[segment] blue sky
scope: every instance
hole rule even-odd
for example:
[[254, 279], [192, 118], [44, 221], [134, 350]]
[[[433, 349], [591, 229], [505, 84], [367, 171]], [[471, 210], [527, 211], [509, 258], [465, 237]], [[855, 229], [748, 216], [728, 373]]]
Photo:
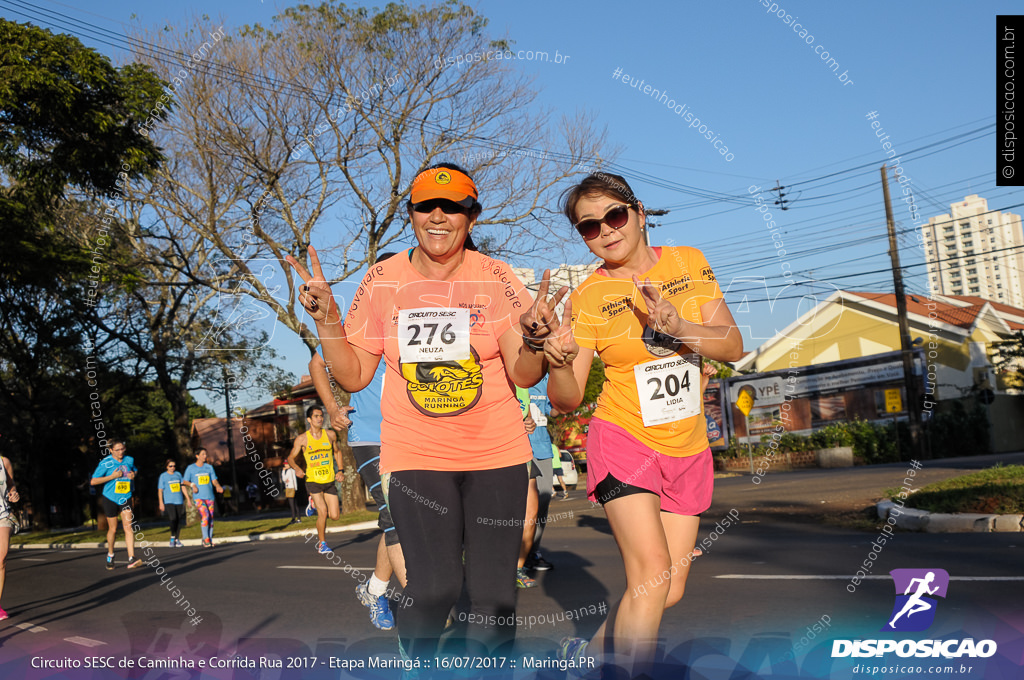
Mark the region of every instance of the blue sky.
[[[812, 291], [823, 297], [835, 286], [858, 290], [892, 290], [891, 273], [865, 273], [889, 268], [878, 166], [886, 156], [866, 116], [871, 111], [900, 155], [923, 218], [948, 211], [948, 204], [975, 192], [988, 199], [990, 209], [1024, 202], [1022, 190], [995, 186], [995, 15], [1013, 14], [1019, 2], [820, 3], [787, 1], [775, 3], [813, 36], [811, 45], [759, 0], [722, 2], [569, 3], [526, 1], [469, 3], [490, 20], [491, 34], [512, 39], [517, 48], [569, 56], [563, 63], [515, 62], [535, 77], [542, 104], [567, 111], [588, 107], [608, 129], [609, 142], [623, 147], [619, 162], [647, 207], [672, 209], [652, 234], [654, 244], [692, 245], [704, 250], [744, 331], [748, 351], [794, 320], [814, 300], [797, 298]], [[146, 3], [110, 0], [60, 4], [46, 0], [0, 0], [0, 17], [43, 24], [39, 7], [116, 30], [135, 13], [145, 25], [175, 22], [203, 13], [222, 18], [227, 28], [268, 19], [289, 3], [229, 0]], [[759, 185], [767, 199], [777, 179], [788, 187], [789, 211], [772, 210], [788, 253], [780, 258], [748, 189]], [[612, 75], [616, 68], [682, 104], [715, 134], [709, 141], [671, 108]], [[304, 374], [308, 351], [284, 328], [276, 330], [274, 345], [285, 357], [283, 367]], [[901, 258], [906, 266], [924, 261], [911, 233], [901, 240]], [[813, 278], [817, 283], [780, 289], [784, 261], [798, 280]], [[926, 293], [923, 266], [909, 269], [908, 290]], [[901, 227], [912, 223], [894, 184], [895, 214]], [[814, 49], [828, 52], [848, 81], [844, 84]], [[112, 48], [80, 35], [85, 43], [115, 57]], [[734, 155], [728, 162], [712, 144], [716, 137]], [[770, 295], [780, 298], [770, 302], [758, 277], [765, 277]], [[864, 169], [819, 179], [867, 163]]]

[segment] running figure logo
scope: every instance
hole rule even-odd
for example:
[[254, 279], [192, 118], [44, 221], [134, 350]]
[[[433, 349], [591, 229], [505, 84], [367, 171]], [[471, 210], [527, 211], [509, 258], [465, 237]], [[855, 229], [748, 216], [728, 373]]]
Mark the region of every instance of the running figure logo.
[[922, 632], [932, 625], [937, 607], [937, 600], [928, 596], [935, 596], [945, 598], [949, 582], [949, 573], [941, 569], [895, 569], [890, 572], [893, 578], [896, 594], [895, 602], [889, 622], [880, 631]]

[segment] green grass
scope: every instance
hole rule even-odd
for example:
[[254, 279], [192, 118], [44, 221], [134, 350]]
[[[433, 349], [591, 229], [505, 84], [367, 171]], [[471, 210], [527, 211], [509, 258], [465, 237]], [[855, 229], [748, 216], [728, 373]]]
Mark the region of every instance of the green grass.
[[[241, 519], [214, 518], [214, 539], [234, 536], [257, 535], [315, 528], [315, 518], [306, 518], [299, 524], [288, 525], [288, 517]], [[19, 533], [12, 537], [11, 544], [62, 544], [99, 543], [106, 540], [106, 534], [96, 531], [82, 531], [58, 533], [41, 532]], [[377, 512], [361, 511], [343, 515], [337, 521], [329, 520], [328, 527], [353, 524], [377, 519]], [[140, 530], [145, 536], [144, 540], [154, 543], [167, 543], [170, 537], [169, 528], [165, 523], [158, 526], [144, 527]], [[193, 525], [182, 529], [180, 533], [180, 539], [201, 539], [201, 525], [197, 522]], [[123, 527], [119, 527], [117, 541], [123, 541], [124, 536]], [[143, 524], [149, 523], [144, 517]]]
[[[999, 466], [927, 485], [905, 499], [906, 506], [932, 512], [955, 513], [1010, 514], [1024, 513], [1024, 465]], [[895, 499], [900, 489], [885, 489], [884, 496]]]

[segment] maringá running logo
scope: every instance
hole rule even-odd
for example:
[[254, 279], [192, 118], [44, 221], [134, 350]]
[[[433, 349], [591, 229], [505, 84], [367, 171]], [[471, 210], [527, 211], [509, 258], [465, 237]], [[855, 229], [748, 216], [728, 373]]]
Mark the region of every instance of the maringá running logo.
[[467, 360], [409, 363], [400, 365], [401, 373], [407, 381], [407, 393], [411, 402], [417, 410], [429, 416], [438, 417], [453, 416], [464, 412], [473, 407], [481, 397], [483, 381], [482, 369], [475, 349], [471, 347], [471, 357]]

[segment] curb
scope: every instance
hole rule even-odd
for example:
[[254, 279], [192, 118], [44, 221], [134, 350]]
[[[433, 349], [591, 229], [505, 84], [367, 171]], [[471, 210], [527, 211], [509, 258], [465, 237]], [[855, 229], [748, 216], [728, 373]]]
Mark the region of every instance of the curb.
[[[233, 536], [215, 539], [215, 546], [232, 543], [240, 543], [303, 537], [316, 530], [314, 525], [307, 529], [269, 533], [253, 534], [245, 536]], [[39, 549], [95, 549], [106, 548], [106, 541], [95, 543], [51, 543], [11, 544], [9, 550]], [[339, 527], [330, 527], [326, 528], [327, 533], [339, 533], [353, 531], [361, 531], [378, 528], [378, 521], [368, 521]], [[202, 547], [202, 539], [188, 539], [181, 542], [187, 547]], [[162, 540], [159, 544], [149, 544], [153, 548], [164, 548], [168, 550], [174, 550]]]
[[934, 513], [922, 510], [898, 506], [890, 500], [882, 500], [875, 506], [880, 520], [893, 520], [889, 523], [901, 529], [934, 533], [973, 532], [1024, 532], [1024, 514], [1008, 514], [1004, 515], [963, 513]]

